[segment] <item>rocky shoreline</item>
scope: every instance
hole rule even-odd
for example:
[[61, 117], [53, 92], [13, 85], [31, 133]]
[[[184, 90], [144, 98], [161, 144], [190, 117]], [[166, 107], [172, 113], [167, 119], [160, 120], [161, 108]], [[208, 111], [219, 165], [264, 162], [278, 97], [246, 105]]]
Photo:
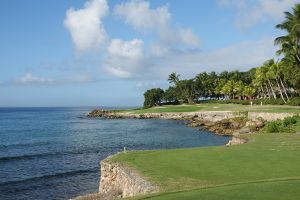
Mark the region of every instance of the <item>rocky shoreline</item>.
[[216, 111], [194, 112], [170, 113], [151, 113], [139, 114], [128, 112], [120, 112], [104, 110], [92, 110], [87, 116], [92, 118], [99, 117], [107, 119], [158, 119], [181, 120], [185, 120], [188, 126], [193, 127], [200, 127], [200, 130], [204, 128], [216, 134], [220, 135], [229, 136], [247, 133], [253, 132], [259, 129], [264, 126], [265, 120], [262, 120], [262, 118], [256, 118], [253, 116], [249, 120], [248, 113], [239, 112], [223, 111]]
[[[122, 112], [96, 109], [87, 114], [87, 117], [94, 118], [100, 117], [107, 119], [151, 119], [155, 118], [162, 119], [183, 120], [187, 121], [187, 125], [191, 127], [198, 127], [202, 130], [204, 128], [218, 135], [228, 135], [233, 137], [225, 145], [227, 146], [244, 144], [248, 141], [239, 135], [255, 132], [264, 126], [265, 122], [285, 118], [294, 114], [288, 113], [245, 113], [226, 111], [185, 112], [181, 113], [152, 113], [138, 114], [130, 112]], [[110, 200], [118, 198], [123, 198], [152, 193], [159, 191], [159, 187], [154, 185], [145, 178], [132, 169], [127, 166], [116, 163], [110, 161], [110, 157], [109, 157], [101, 161], [101, 173], [99, 191], [98, 193], [83, 196], [75, 198], [75, 200]]]

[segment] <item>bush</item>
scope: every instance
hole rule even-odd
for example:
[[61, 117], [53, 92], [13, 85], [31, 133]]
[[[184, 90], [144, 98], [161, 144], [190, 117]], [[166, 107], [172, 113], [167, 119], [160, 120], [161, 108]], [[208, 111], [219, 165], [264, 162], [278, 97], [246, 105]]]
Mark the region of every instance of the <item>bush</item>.
[[[252, 101], [254, 103], [252, 104], [260, 105], [262, 101], [263, 105], [283, 105], [285, 104], [283, 100], [281, 99], [263, 99], [247, 100], [243, 100], [233, 99], [231, 100], [206, 100], [198, 102], [200, 103], [214, 103], [231, 104], [235, 104], [250, 105]], [[285, 103], [288, 105], [296, 106], [300, 106], [300, 97], [292, 97], [289, 102]]]
[[289, 133], [296, 132], [298, 129], [299, 131], [300, 123], [300, 118], [297, 114], [297, 116], [287, 117], [282, 120], [272, 121], [273, 122], [268, 122], [262, 130], [262, 132], [270, 133], [285, 132]]
[[275, 133], [280, 132], [280, 128], [281, 124], [277, 121], [273, 121], [275, 122], [271, 122], [267, 123], [264, 129], [265, 132], [270, 133]]
[[290, 125], [296, 124], [297, 123], [299, 119], [298, 118], [300, 117], [294, 116], [292, 117], [288, 117], [284, 119], [282, 124], [283, 124], [284, 127], [286, 127]]
[[300, 106], [300, 97], [295, 97], [291, 99], [290, 100], [288, 103], [288, 105], [296, 106]]

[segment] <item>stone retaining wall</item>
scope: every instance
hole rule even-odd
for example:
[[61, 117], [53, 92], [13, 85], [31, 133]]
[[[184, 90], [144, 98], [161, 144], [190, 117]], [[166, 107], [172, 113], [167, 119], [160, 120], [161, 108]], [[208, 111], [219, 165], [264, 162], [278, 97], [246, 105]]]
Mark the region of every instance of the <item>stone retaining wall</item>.
[[248, 118], [249, 120], [253, 120], [262, 119], [266, 121], [270, 121], [281, 120], [287, 117], [293, 116], [296, 114], [294, 113], [271, 113], [255, 112], [249, 112], [248, 114]]
[[136, 172], [128, 167], [125, 166], [118, 163], [113, 163], [106, 159], [101, 162], [101, 176], [100, 180], [99, 193], [106, 196], [112, 196], [113, 198], [120, 197], [124, 198], [125, 197], [129, 197], [146, 194], [156, 192], [158, 192], [158, 187], [154, 185], [141, 176]]

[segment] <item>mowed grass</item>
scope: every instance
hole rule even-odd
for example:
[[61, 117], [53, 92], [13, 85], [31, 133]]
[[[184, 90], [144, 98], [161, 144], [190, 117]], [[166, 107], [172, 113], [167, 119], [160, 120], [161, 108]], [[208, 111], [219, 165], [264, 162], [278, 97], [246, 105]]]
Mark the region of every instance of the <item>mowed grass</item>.
[[153, 196], [148, 196], [149, 199], [220, 199], [228, 200], [237, 199], [295, 199], [295, 197], [300, 197], [300, 134], [294, 134], [280, 133], [274, 134], [264, 134], [260, 133], [247, 136], [250, 142], [243, 145], [228, 147], [223, 146], [198, 148], [166, 150], [152, 151], [141, 151], [122, 153], [113, 157], [112, 160], [123, 163], [136, 169], [151, 181], [160, 186], [162, 192]]
[[299, 195], [300, 180], [279, 180], [279, 181], [252, 183], [235, 185], [231, 185], [219, 187], [215, 187], [200, 189], [193, 190], [180, 192], [167, 193], [149, 196], [135, 198], [131, 198], [134, 199], [165, 200], [221, 200], [296, 200], [300, 198]]
[[132, 110], [128, 110], [125, 112], [130, 112], [138, 114], [149, 113], [154, 113], [175, 112], [187, 112], [208, 111], [224, 111], [245, 112], [285, 112], [300, 113], [300, 108], [299, 106], [277, 105], [265, 105], [261, 106], [259, 105], [254, 105], [251, 107], [250, 105], [232, 104], [223, 104], [203, 103], [205, 104], [185, 105], [170, 105], [154, 107], [148, 109]]

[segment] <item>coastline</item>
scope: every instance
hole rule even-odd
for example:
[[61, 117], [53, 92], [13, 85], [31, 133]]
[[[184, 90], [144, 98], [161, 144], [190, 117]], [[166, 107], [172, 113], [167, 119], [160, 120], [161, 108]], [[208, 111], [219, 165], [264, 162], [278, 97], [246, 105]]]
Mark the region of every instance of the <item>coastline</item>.
[[[154, 113], [136, 114], [129, 112], [122, 112], [99, 110], [92, 110], [87, 116], [92, 118], [99, 117], [110, 119], [151, 119], [155, 118], [173, 120], [186, 120], [189, 127], [203, 127], [218, 135], [232, 136], [231, 138], [225, 146], [238, 145], [249, 142], [239, 135], [252, 133], [263, 127], [265, 122], [283, 118], [294, 115], [290, 113], [272, 113], [271, 115], [268, 113], [243, 113], [228, 111], [216, 111], [194, 112], [170, 113]], [[79, 200], [84, 200], [111, 199], [137, 196], [152, 193], [159, 192], [159, 187], [153, 184], [133, 169], [127, 166], [122, 165], [110, 161], [110, 159], [113, 155], [101, 161], [101, 173], [99, 191], [98, 193], [77, 197], [74, 199]]]
[[191, 127], [201, 127], [206, 129], [210, 131], [215, 134], [220, 135], [232, 136], [242, 134], [254, 132], [258, 130], [263, 127], [266, 122], [281, 119], [295, 115], [294, 113], [278, 113], [256, 112], [247, 112], [225, 111], [212, 111], [190, 112], [175, 112], [153, 113], [146, 113], [138, 114], [131, 112], [123, 112], [104, 110], [96, 109], [87, 114], [87, 117], [94, 118], [99, 117], [109, 119], [150, 119], [157, 118], [155, 119], [178, 120], [183, 120], [187, 121], [187, 125]]

